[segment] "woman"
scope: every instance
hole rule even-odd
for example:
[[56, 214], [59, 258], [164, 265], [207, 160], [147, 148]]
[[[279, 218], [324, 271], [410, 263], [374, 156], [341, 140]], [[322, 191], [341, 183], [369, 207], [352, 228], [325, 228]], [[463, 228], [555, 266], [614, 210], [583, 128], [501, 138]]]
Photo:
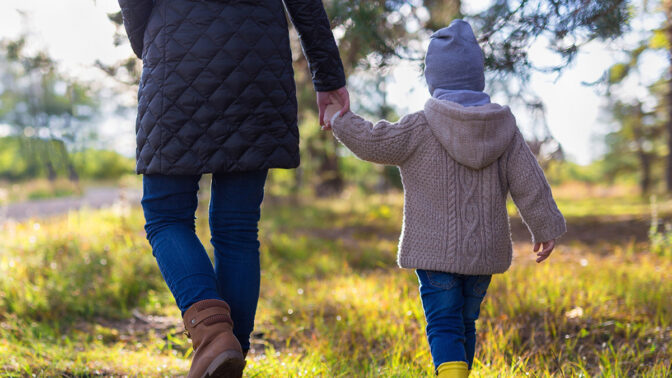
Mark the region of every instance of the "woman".
[[[162, 274], [180, 309], [195, 351], [189, 377], [220, 376], [240, 377], [244, 367], [259, 294], [260, 270], [257, 228], [267, 171], [271, 168], [296, 168], [299, 163], [297, 105], [286, 17], [282, 0], [119, 0], [126, 30], [135, 54], [144, 61], [138, 96], [137, 139], [137, 174], [143, 174], [143, 208], [146, 220], [145, 230]], [[308, 59], [318, 100], [321, 125], [330, 94], [349, 104], [343, 68], [321, 0], [283, 0], [289, 15], [301, 38], [303, 49]], [[214, 269], [195, 232], [194, 214], [197, 207], [198, 182], [203, 173], [212, 173], [210, 212], [211, 241], [215, 251]]]

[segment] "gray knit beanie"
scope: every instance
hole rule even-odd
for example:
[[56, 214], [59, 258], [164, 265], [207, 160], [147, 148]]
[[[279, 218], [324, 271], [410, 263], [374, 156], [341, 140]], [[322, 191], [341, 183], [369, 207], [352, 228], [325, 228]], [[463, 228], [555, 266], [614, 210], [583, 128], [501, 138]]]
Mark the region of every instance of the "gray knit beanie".
[[432, 35], [425, 59], [425, 76], [431, 95], [437, 89], [483, 91], [485, 86], [483, 53], [475, 37], [470, 25], [464, 20], [456, 19], [449, 26], [439, 30]]

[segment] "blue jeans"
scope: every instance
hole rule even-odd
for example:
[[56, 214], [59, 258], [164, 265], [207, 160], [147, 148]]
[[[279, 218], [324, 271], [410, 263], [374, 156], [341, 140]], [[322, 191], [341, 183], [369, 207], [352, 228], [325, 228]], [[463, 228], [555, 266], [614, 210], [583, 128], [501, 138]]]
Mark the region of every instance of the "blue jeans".
[[426, 331], [435, 368], [445, 362], [454, 361], [466, 361], [470, 370], [473, 362], [476, 341], [475, 322], [478, 318], [481, 304], [491, 280], [492, 275], [465, 275], [425, 270], [417, 270], [420, 286], [420, 292], [424, 311], [427, 323]]
[[214, 268], [202, 244], [195, 233], [195, 212], [198, 205], [199, 175], [180, 176], [158, 175], [144, 175], [142, 205], [146, 221], [145, 229], [160, 270], [179, 307], [183, 314], [193, 303], [206, 299], [218, 299], [226, 301], [230, 305], [235, 334], [245, 351], [250, 347], [249, 338], [252, 331], [259, 296], [260, 272], [258, 225], [267, 171], [260, 171], [213, 174], [212, 178], [209, 216], [211, 243], [214, 247]]

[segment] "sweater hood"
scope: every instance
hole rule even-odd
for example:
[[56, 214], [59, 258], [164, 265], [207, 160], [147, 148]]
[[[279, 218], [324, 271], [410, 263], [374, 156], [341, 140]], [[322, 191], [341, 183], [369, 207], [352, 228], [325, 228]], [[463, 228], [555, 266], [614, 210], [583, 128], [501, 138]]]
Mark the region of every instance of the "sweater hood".
[[426, 119], [433, 134], [452, 158], [461, 164], [476, 170], [487, 167], [499, 158], [510, 144], [517, 129], [515, 118], [509, 107], [492, 103], [480, 106], [465, 107], [453, 102], [430, 98], [424, 106]]

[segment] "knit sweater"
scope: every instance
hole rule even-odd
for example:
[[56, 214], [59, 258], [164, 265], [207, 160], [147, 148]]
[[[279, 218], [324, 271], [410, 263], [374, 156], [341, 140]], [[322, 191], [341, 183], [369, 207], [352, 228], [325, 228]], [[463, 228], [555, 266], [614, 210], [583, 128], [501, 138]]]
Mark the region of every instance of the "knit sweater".
[[374, 124], [349, 111], [332, 123], [334, 135], [359, 158], [376, 163], [400, 167], [404, 192], [404, 217], [398, 252], [398, 263], [400, 267], [473, 275], [503, 273], [509, 268], [512, 258], [512, 245], [506, 201], [509, 192], [532, 236], [532, 242], [544, 242], [558, 237], [566, 231], [565, 220], [556, 205], [543, 172], [524, 140], [508, 107], [495, 104], [471, 107], [432, 98], [426, 103], [424, 110], [406, 116], [396, 123], [381, 121]]

